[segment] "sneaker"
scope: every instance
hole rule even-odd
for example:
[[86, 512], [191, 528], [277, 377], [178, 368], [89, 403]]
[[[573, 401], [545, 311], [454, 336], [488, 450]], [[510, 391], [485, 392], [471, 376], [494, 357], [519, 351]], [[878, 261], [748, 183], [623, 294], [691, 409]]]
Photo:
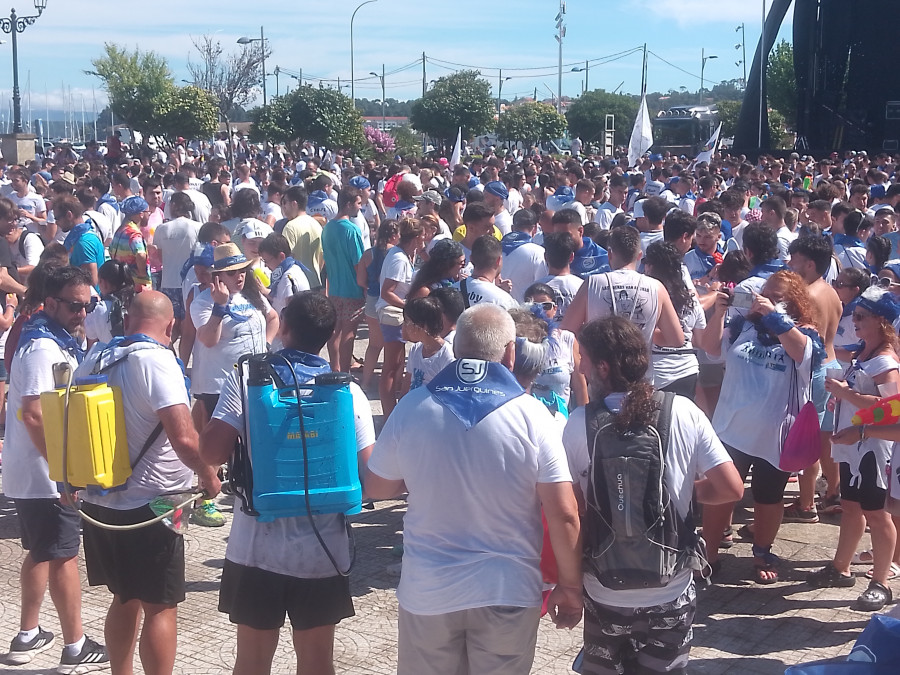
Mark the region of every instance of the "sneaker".
[[8, 654], [6, 658], [6, 663], [13, 665], [20, 665], [28, 663], [37, 655], [50, 648], [54, 641], [54, 635], [51, 631], [46, 631], [38, 627], [38, 633], [35, 637], [28, 641], [24, 641], [17, 635], [11, 642]]
[[819, 519], [817, 511], [815, 507], [808, 509], [801, 509], [798, 503], [795, 502], [784, 508], [783, 522], [788, 523], [804, 523], [811, 524], [818, 523]]
[[837, 570], [832, 563], [830, 563], [818, 571], [808, 574], [806, 580], [809, 585], [816, 588], [837, 587], [853, 587], [856, 583], [856, 578], [852, 575], [844, 575]]
[[216, 503], [212, 500], [204, 500], [199, 507], [194, 509], [190, 517], [190, 522], [196, 525], [206, 527], [220, 527], [225, 525], [225, 517], [217, 508]]
[[874, 612], [883, 609], [885, 605], [893, 601], [891, 589], [872, 579], [869, 583], [868, 587], [857, 599], [855, 607], [861, 610]]
[[80, 675], [106, 669], [109, 665], [109, 657], [105, 647], [85, 635], [85, 640], [80, 652], [75, 655], [67, 655], [64, 648], [62, 657], [56, 672], [62, 675]]

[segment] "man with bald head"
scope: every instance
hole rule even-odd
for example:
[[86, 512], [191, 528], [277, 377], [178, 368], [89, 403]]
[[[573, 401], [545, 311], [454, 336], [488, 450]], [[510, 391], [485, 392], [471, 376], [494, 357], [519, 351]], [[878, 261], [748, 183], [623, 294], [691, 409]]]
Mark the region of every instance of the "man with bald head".
[[[138, 523], [154, 518], [149, 502], [163, 494], [192, 492], [193, 475], [197, 472], [200, 488], [212, 499], [221, 489], [215, 468], [200, 460], [198, 435], [191, 421], [188, 392], [181, 365], [169, 347], [175, 322], [172, 304], [163, 293], [147, 290], [135, 296], [125, 320], [125, 336], [94, 345], [75, 375], [105, 374], [110, 385], [121, 389], [132, 474], [121, 489], [104, 494], [89, 488], [82, 492], [85, 513], [102, 522], [119, 525]], [[161, 522], [138, 530], [113, 532], [85, 522], [83, 534], [89, 585], [106, 585], [114, 596], [106, 618], [105, 631], [112, 673], [131, 673], [135, 646], [140, 631], [140, 655], [145, 674], [171, 673], [175, 662], [177, 604], [185, 599], [183, 538]], [[145, 623], [140, 630], [141, 614]]]

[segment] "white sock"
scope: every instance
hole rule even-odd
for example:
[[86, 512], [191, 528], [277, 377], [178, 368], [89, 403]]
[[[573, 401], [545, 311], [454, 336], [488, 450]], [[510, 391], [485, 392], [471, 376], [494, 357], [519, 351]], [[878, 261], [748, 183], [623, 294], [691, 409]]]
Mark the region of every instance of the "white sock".
[[67, 655], [72, 656], [77, 655], [81, 650], [85, 642], [85, 636], [83, 635], [77, 642], [70, 644], [66, 644], [64, 647], [64, 651]]
[[35, 638], [38, 634], [40, 630], [39, 625], [34, 628], [29, 630], [24, 630], [19, 632], [18, 637], [22, 642], [27, 642]]

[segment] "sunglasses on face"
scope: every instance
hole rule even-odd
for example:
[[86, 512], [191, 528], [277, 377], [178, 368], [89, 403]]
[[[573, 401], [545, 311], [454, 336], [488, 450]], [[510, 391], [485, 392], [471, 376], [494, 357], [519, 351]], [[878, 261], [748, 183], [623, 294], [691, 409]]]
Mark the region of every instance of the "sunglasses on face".
[[854, 284], [848, 282], [844, 282], [837, 280], [831, 282], [832, 287], [836, 289], [843, 288], [849, 288], [854, 286]]
[[878, 277], [877, 283], [880, 288], [887, 289], [893, 286], [900, 286], [900, 283], [894, 282], [889, 278], [885, 277]]
[[528, 302], [527, 304], [529, 308], [541, 309], [544, 311], [550, 311], [557, 306], [555, 302], [549, 301], [543, 302]]
[[85, 303], [74, 301], [63, 299], [65, 298], [54, 297], [55, 300], [67, 308], [71, 313], [77, 313], [83, 310], [87, 313], [91, 313], [96, 307], [98, 303], [98, 299], [92, 296], [91, 300]]
[[235, 270], [229, 270], [221, 272], [217, 272], [214, 276], [219, 277], [223, 275], [226, 275], [230, 277], [235, 277], [241, 274], [243, 274], [247, 271], [244, 269], [239, 269]]
[[866, 314], [856, 311], [852, 312], [852, 319], [856, 321], [862, 321], [872, 316], [871, 314]]

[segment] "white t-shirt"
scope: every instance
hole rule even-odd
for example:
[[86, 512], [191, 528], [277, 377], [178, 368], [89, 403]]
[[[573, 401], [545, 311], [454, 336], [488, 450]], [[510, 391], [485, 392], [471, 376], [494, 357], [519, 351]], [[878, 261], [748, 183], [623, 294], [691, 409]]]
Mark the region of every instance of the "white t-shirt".
[[55, 388], [52, 373], [53, 363], [68, 362], [73, 369], [77, 366], [75, 359], [49, 338], [39, 338], [24, 345], [16, 351], [11, 367], [8, 395], [8, 415], [5, 442], [3, 449], [3, 491], [6, 496], [13, 499], [28, 499], [55, 498], [59, 496], [55, 482], [50, 481], [48, 463], [33, 444], [21, 416], [22, 397], [38, 396], [43, 392], [51, 391]]
[[293, 264], [279, 280], [276, 286], [270, 288], [269, 300], [273, 308], [279, 315], [292, 297], [301, 291], [310, 290], [309, 282], [306, 275], [298, 264]]
[[[21, 209], [34, 216], [46, 215], [46, 205], [44, 199], [36, 193], [29, 192], [23, 197], [19, 197], [16, 192], [10, 192], [8, 197], [13, 203], [17, 209]], [[35, 227], [34, 223], [27, 217], [22, 217], [18, 219], [18, 227]]]
[[111, 222], [107, 216], [95, 210], [86, 210], [84, 213], [85, 219], [89, 218], [94, 225], [94, 229], [105, 246], [111, 239], [114, 231]]
[[269, 216], [274, 216], [276, 222], [284, 217], [283, 215], [281, 207], [279, 204], [272, 202], [266, 202], [263, 206], [263, 213], [266, 219]]
[[617, 315], [631, 320], [642, 332], [648, 344], [652, 344], [653, 335], [660, 312], [658, 294], [660, 282], [650, 277], [629, 269], [620, 269], [608, 273], [591, 275], [586, 281], [588, 285], [587, 302], [587, 321], [612, 315]]
[[[404, 250], [398, 246], [394, 246], [387, 253], [384, 260], [379, 278], [379, 287], [382, 288], [388, 279], [398, 282], [394, 288], [394, 293], [401, 299], [405, 299], [410, 288], [414, 273], [412, 263]], [[376, 305], [376, 311], [383, 309], [388, 304], [380, 295]]]
[[[133, 464], [145, 443], [159, 423], [158, 411], [177, 405], [183, 405], [188, 413], [190, 402], [182, 371], [172, 351], [149, 343], [137, 343], [124, 348], [117, 348], [112, 355], [112, 361], [128, 353], [128, 358], [105, 372], [110, 386], [121, 387], [130, 458]], [[83, 493], [84, 500], [110, 508], [125, 510], [139, 508], [163, 493], [191, 490], [193, 471], [181, 462], [164, 431], [154, 442], [141, 460], [135, 466], [123, 490], [114, 491], [104, 496], [88, 491]], [[76, 374], [89, 374], [102, 349], [97, 345], [91, 351]]]
[[502, 265], [501, 276], [512, 281], [512, 297], [518, 302], [524, 302], [524, 294], [528, 287], [540, 278], [547, 275], [547, 267], [544, 257], [544, 248], [534, 243], [528, 242], [519, 246], [511, 252], [502, 256]]
[[[280, 518], [263, 523], [235, 508], [225, 558], [235, 563], [297, 578], [317, 579], [336, 576], [336, 572], [317, 539], [307, 516]], [[346, 569], [350, 563], [349, 541], [341, 514], [314, 515], [316, 527], [341, 569]], [[244, 429], [243, 403], [236, 370], [232, 368], [225, 379], [219, 400], [212, 417], [222, 421], [240, 432]], [[357, 450], [361, 451], [373, 444], [375, 439], [371, 408], [365, 395], [356, 383], [350, 383], [350, 390], [353, 397]]]
[[[211, 214], [212, 206], [207, 196], [198, 190], [190, 189], [181, 191], [190, 198], [193, 203], [193, 212], [194, 220], [202, 224], [208, 222]], [[172, 218], [170, 210], [170, 199], [165, 199], [164, 216], [167, 221]]]
[[336, 218], [338, 211], [337, 203], [331, 199], [326, 199], [317, 205], [308, 205], [306, 212], [309, 216], [320, 215], [326, 218], [326, 222], [327, 222]]
[[112, 339], [111, 325], [110, 323], [111, 301], [101, 299], [98, 303], [94, 310], [86, 315], [84, 324], [85, 336], [90, 340], [107, 343]]
[[360, 232], [364, 250], [371, 248], [371, 239], [369, 223], [367, 218], [361, 208], [356, 217], [348, 219], [357, 226]]
[[539, 393], [549, 390], [560, 396], [568, 406], [571, 393], [570, 387], [571, 376], [574, 371], [574, 357], [573, 353], [575, 341], [575, 333], [554, 328], [549, 335], [549, 347], [540, 371], [532, 388], [534, 392]]
[[[242, 355], [264, 353], [266, 349], [266, 319], [264, 314], [258, 310], [241, 294], [237, 293], [230, 298], [228, 306], [236, 315], [250, 317], [244, 321], [237, 321], [228, 315], [221, 319], [221, 338], [214, 347], [205, 347], [198, 337], [194, 343], [192, 354], [192, 394], [219, 394], [224, 381]], [[190, 308], [192, 321], [198, 330], [210, 320], [214, 305], [209, 288], [194, 296]], [[267, 315], [270, 308], [268, 302], [264, 300]]]
[[404, 555], [397, 595], [401, 607], [414, 614], [433, 615], [486, 606], [540, 607], [541, 603], [541, 576], [539, 568], [542, 528], [537, 484], [571, 481], [558, 429], [545, 405], [530, 396], [522, 394], [493, 411], [469, 429], [434, 399], [427, 387], [420, 387], [403, 398], [388, 419], [369, 461], [369, 470], [388, 480], [403, 480], [409, 492], [407, 513], [404, 519]]
[[538, 283], [544, 283], [551, 287], [556, 293], [557, 297], [557, 318], [561, 320], [564, 316], [566, 310], [574, 298], [578, 290], [584, 282], [580, 277], [572, 274], [552, 276], [546, 276], [537, 280]]
[[495, 215], [494, 225], [500, 231], [502, 235], [506, 235], [511, 231], [513, 222], [510, 213], [505, 208]]
[[202, 223], [184, 217], [180, 217], [160, 224], [156, 229], [154, 234], [153, 243], [160, 251], [163, 266], [161, 288], [176, 289], [181, 287], [181, 270], [191, 254], [197, 242], [197, 236]]
[[679, 348], [660, 347], [652, 344], [653, 384], [657, 389], [661, 389], [683, 378], [699, 373], [699, 363], [691, 341], [693, 332], [696, 328], [705, 329], [706, 325], [706, 316], [696, 297], [692, 294], [690, 306], [686, 307], [682, 313], [680, 320], [686, 341], [683, 346]]
[[512, 188], [508, 190], [509, 196], [504, 202], [505, 209], [507, 210], [510, 215], [514, 215], [518, 210], [522, 208], [523, 198], [518, 189]]
[[794, 378], [799, 386], [800, 401], [808, 400], [811, 384], [812, 340], [805, 336], [806, 345], [802, 362], [796, 364], [796, 370], [780, 342], [770, 347], [762, 347], [758, 341], [756, 330], [750, 322], [746, 322], [735, 342], [730, 344], [729, 330], [723, 337], [723, 351], [726, 355], [725, 378], [712, 422], [721, 441], [748, 455], [765, 460], [775, 467], [779, 466], [781, 447], [781, 425], [788, 411], [788, 395]]
[[788, 250], [791, 243], [799, 237], [799, 232], [792, 232], [787, 226], [783, 226], [776, 231], [779, 258], [786, 262], [790, 257]]
[[438, 373], [455, 360], [452, 343], [445, 340], [440, 349], [433, 355], [429, 357], [423, 357], [423, 343], [414, 343], [408, 356], [407, 371], [410, 375], [410, 391], [416, 389], [429, 383]]
[[646, 255], [647, 248], [653, 243], [664, 241], [664, 234], [663, 230], [655, 230], [657, 231], [640, 232], [640, 242], [643, 255]]
[[[515, 308], [518, 304], [509, 293], [498, 287], [494, 284], [470, 277], [464, 280], [465, 286], [465, 290], [468, 300], [468, 306], [472, 306], [483, 303], [489, 303], [498, 305], [506, 309], [510, 309]], [[463, 290], [463, 282], [460, 282], [460, 289]]]
[[577, 201], [572, 201], [557, 209], [557, 211], [567, 210], [575, 210], [580, 216], [582, 225], [586, 225], [589, 221], [589, 220], [586, 208], [583, 204]]
[[609, 202], [605, 202], [598, 208], [594, 218], [594, 222], [598, 223], [601, 229], [608, 230], [615, 216], [624, 211], [620, 208], [615, 206]]
[[10, 246], [13, 254], [13, 262], [16, 267], [33, 266], [37, 265], [40, 261], [40, 256], [44, 249], [44, 245], [40, 237], [37, 233], [27, 230], [23, 230], [17, 243]]
[[[693, 491], [694, 481], [713, 468], [731, 460], [704, 413], [686, 397], [674, 396], [668, 447], [665, 451], [665, 480], [678, 512], [682, 515], [687, 515]], [[605, 605], [623, 607], [651, 607], [676, 600], [686, 590], [692, 581], [692, 572], [684, 569], [664, 588], [617, 591], [607, 589], [590, 573], [584, 573], [585, 591], [597, 602]], [[563, 442], [568, 458], [571, 473], [586, 496], [590, 465], [590, 452], [588, 446], [584, 407], [580, 407], [572, 412], [563, 435]]]

